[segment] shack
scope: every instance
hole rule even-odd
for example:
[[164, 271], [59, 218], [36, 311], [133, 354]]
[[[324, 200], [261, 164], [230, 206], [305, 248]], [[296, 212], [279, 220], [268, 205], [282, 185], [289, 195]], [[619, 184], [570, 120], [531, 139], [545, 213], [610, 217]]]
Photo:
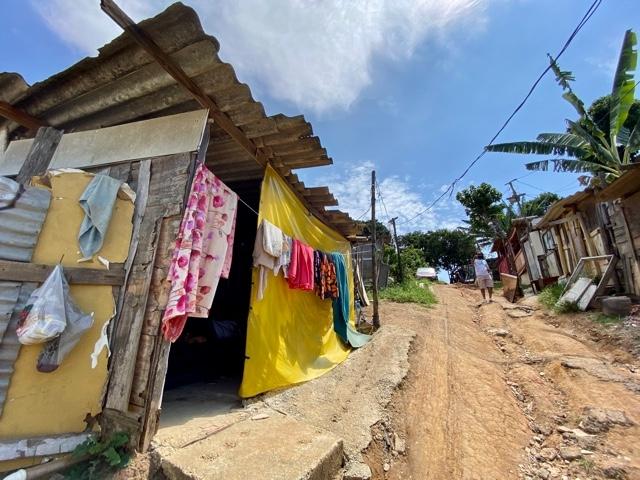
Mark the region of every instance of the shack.
[[[333, 163], [303, 116], [267, 115], [262, 105], [254, 100], [248, 86], [239, 82], [231, 65], [220, 61], [218, 41], [204, 32], [195, 11], [179, 3], [136, 25], [109, 0], [102, 8], [127, 31], [99, 50], [99, 56], [86, 59], [42, 82], [30, 86], [17, 74], [0, 74], [0, 139], [0, 174], [6, 178], [7, 190], [20, 190], [0, 212], [0, 360], [1, 364], [0, 471], [40, 462], [39, 457], [67, 453], [96, 431], [127, 431], [135, 448], [146, 451], [157, 429], [166, 390], [207, 382], [212, 401], [227, 394], [242, 398], [316, 378], [346, 359], [352, 347], [335, 330], [332, 303], [308, 291], [290, 289], [283, 276], [263, 275], [251, 262], [257, 232], [265, 220], [284, 234], [313, 248], [345, 259], [345, 296], [350, 326], [355, 322], [350, 236], [357, 234], [356, 224], [344, 213], [331, 208], [338, 204], [327, 187], [306, 187], [293, 170]], [[202, 168], [208, 169], [236, 201], [235, 228], [225, 231], [233, 255], [226, 279], [220, 279], [209, 318], [189, 318], [174, 345], [163, 334], [163, 317], [172, 292], [171, 268], [191, 194]], [[19, 315], [30, 294], [59, 262], [65, 268], [72, 298], [84, 312], [93, 312], [94, 323], [55, 371], [44, 373], [36, 369], [42, 345], [19, 345], [15, 333]], [[78, 249], [78, 233], [86, 217], [78, 204], [97, 174], [111, 178], [119, 184], [101, 249], [87, 259]]]

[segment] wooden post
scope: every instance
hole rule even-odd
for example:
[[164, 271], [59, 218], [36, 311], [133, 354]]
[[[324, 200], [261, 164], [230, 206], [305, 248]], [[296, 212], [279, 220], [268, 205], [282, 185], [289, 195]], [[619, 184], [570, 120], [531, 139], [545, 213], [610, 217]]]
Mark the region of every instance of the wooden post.
[[404, 282], [404, 275], [402, 262], [401, 255], [400, 246], [398, 240], [396, 228], [396, 221], [398, 217], [393, 217], [390, 221], [393, 227], [394, 243], [395, 241], [397, 259], [398, 263], [399, 277], [400, 282]]
[[375, 210], [376, 204], [375, 193], [376, 175], [375, 170], [372, 171], [371, 192], [371, 226], [372, 248], [372, 277], [373, 299], [373, 325], [376, 329], [380, 327], [379, 313], [378, 308], [378, 275], [377, 252], [376, 217]]
[[44, 174], [48, 167], [58, 145], [62, 137], [63, 132], [51, 127], [40, 127], [34, 139], [28, 154], [15, 180], [22, 184], [28, 184], [32, 176]]

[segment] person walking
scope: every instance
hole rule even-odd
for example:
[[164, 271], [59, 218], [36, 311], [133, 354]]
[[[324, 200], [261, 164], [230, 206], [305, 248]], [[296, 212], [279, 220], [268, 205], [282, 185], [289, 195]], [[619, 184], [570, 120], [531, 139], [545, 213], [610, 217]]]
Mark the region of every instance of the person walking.
[[[482, 253], [480, 252], [476, 254], [474, 261], [474, 266], [477, 284], [481, 291], [484, 303], [488, 303], [492, 302], [493, 284], [493, 278], [489, 266]], [[487, 301], [485, 290], [488, 290], [488, 299]]]

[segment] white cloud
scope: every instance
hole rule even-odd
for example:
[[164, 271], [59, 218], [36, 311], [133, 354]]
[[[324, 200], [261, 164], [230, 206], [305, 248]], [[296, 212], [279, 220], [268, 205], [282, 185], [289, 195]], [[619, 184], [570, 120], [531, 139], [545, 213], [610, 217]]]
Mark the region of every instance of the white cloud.
[[[193, 0], [188, 3], [198, 11], [206, 31], [221, 40], [221, 56], [233, 64], [242, 79], [266, 88], [273, 97], [294, 103], [301, 108], [322, 112], [334, 109], [346, 109], [357, 100], [362, 90], [372, 83], [372, 65], [375, 57], [388, 58], [397, 61], [408, 60], [414, 53], [417, 46], [427, 41], [444, 42], [452, 30], [463, 26], [467, 31], [484, 27], [487, 0], [326, 0], [322, 1], [284, 0], [219, 0]], [[33, 6], [51, 29], [69, 44], [89, 54], [94, 54], [96, 49], [120, 33], [119, 28], [99, 9], [98, 0], [31, 0]], [[120, 6], [136, 20], [155, 15], [173, 0], [120, 0]]]
[[[398, 234], [402, 234], [417, 230], [424, 231], [443, 228], [455, 228], [462, 225], [461, 219], [465, 216], [461, 206], [452, 198], [446, 197], [432, 209], [421, 215], [438, 195], [432, 190], [421, 192], [404, 179], [397, 176], [391, 176], [377, 179], [382, 197], [376, 204], [376, 217], [385, 224], [392, 217], [397, 217]], [[373, 162], [363, 162], [347, 169], [333, 166], [330, 173], [324, 176], [313, 176], [312, 184], [329, 185], [330, 189], [339, 202], [339, 209], [348, 213], [355, 219], [370, 219], [370, 200], [371, 170], [375, 168]]]

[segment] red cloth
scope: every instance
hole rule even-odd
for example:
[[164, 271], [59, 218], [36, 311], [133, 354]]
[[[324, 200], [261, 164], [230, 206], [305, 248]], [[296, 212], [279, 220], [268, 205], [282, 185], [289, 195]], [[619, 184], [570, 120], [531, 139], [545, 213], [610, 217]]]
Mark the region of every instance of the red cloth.
[[293, 238], [292, 245], [291, 256], [288, 273], [288, 283], [290, 288], [310, 291], [314, 290], [313, 248]]
[[508, 274], [509, 273], [509, 269], [508, 262], [506, 257], [502, 257], [498, 265], [498, 270], [500, 273], [504, 273]]

